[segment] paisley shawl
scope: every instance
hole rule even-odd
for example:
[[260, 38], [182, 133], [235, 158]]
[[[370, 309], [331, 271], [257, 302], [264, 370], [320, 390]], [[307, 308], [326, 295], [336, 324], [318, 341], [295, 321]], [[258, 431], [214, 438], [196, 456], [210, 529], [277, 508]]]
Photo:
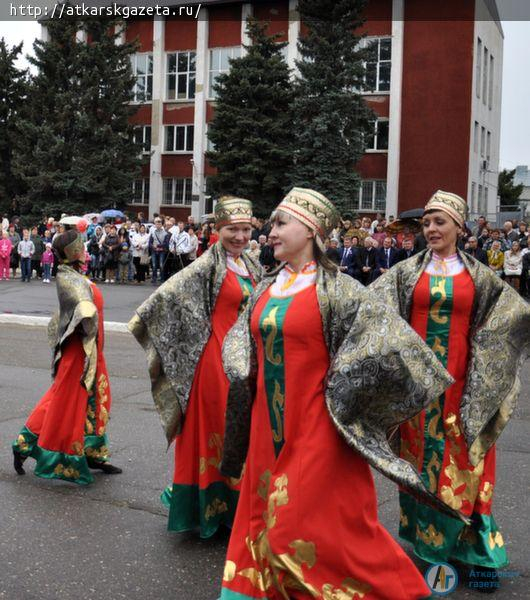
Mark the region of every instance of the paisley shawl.
[[[477, 466], [505, 427], [513, 412], [521, 387], [519, 374], [522, 363], [529, 355], [530, 332], [530, 307], [512, 288], [507, 285], [488, 268], [466, 253], [457, 251], [475, 284], [475, 294], [470, 332], [470, 357], [466, 382], [461, 402], [460, 415], [467, 445], [471, 464]], [[409, 320], [414, 289], [418, 281], [431, 259], [432, 253], [426, 250], [398, 264], [371, 285], [370, 290], [386, 304], [397, 310], [404, 319]]]
[[[129, 329], [146, 351], [154, 401], [160, 416], [167, 440], [170, 444], [181, 428], [188, 402], [195, 371], [211, 332], [211, 319], [215, 303], [227, 272], [226, 252], [219, 241], [190, 265], [173, 276], [156, 290], [138, 309], [128, 325]], [[243, 253], [242, 258], [250, 274], [256, 282], [260, 280], [261, 269], [248, 254]]]
[[[374, 294], [352, 278], [342, 273], [332, 274], [319, 267], [316, 287], [325, 338], [331, 361], [327, 379], [326, 394], [327, 409], [337, 429], [349, 445], [361, 454], [366, 461], [384, 475], [405, 488], [415, 497], [456, 518], [466, 519], [448, 507], [427, 490], [415, 467], [395, 455], [387, 441], [387, 432], [418, 413], [444, 391], [453, 381], [432, 352], [401, 317]], [[250, 317], [257, 300], [273, 282], [275, 273], [271, 273], [256, 289], [246, 309], [225, 339], [223, 347], [223, 363], [231, 385], [227, 406], [224, 454], [221, 469], [224, 475], [239, 477], [249, 444], [251, 409], [256, 383], [256, 349], [250, 331]]]
[[59, 302], [59, 311], [54, 314], [48, 326], [48, 340], [53, 351], [52, 368], [52, 376], [55, 377], [59, 361], [62, 354], [62, 347], [66, 340], [76, 331], [81, 334], [85, 358], [84, 368], [81, 383], [90, 393], [94, 384], [97, 364], [97, 348], [98, 318], [97, 309], [94, 303], [91, 285], [87, 278], [71, 267], [64, 265], [59, 265], [56, 281], [56, 285]]

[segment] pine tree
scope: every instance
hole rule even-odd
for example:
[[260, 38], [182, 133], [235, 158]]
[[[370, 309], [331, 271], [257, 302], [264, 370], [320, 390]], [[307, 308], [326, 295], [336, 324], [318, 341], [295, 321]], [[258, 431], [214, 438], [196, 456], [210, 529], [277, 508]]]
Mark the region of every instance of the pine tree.
[[208, 137], [216, 149], [206, 154], [211, 165], [217, 168], [217, 173], [209, 182], [209, 192], [217, 195], [233, 194], [253, 200], [255, 214], [262, 216], [268, 215], [278, 202], [288, 184], [288, 173], [292, 163], [293, 126], [290, 111], [293, 98], [293, 91], [288, 67], [282, 55], [282, 50], [286, 44], [277, 42], [278, 35], [266, 35], [266, 25], [250, 18], [247, 22], [247, 31], [252, 43], [246, 47], [246, 54], [231, 61], [230, 71], [219, 76], [215, 88], [217, 99], [214, 118], [208, 128]]
[[508, 170], [504, 169], [499, 173], [498, 180], [498, 194], [500, 198], [500, 205], [505, 207], [509, 206], [511, 207], [518, 206], [520, 197], [524, 189], [524, 184], [514, 185], [515, 170]]
[[307, 35], [301, 38], [298, 45], [301, 57], [297, 64], [299, 75], [296, 84], [296, 97], [293, 108], [296, 138], [296, 149], [291, 179], [293, 185], [313, 188], [330, 198], [341, 211], [350, 208], [352, 199], [359, 189], [359, 178], [355, 171], [356, 164], [363, 154], [366, 141], [373, 130], [373, 113], [366, 105], [361, 95], [365, 72], [365, 62], [371, 55], [371, 49], [359, 47], [360, 38], [355, 32], [363, 22], [361, 14], [367, 0], [299, 0], [300, 18], [307, 27]]
[[12, 213], [14, 199], [21, 193], [22, 183], [14, 174], [12, 168], [13, 148], [16, 137], [16, 121], [24, 107], [27, 84], [27, 71], [18, 69], [15, 63], [22, 50], [22, 43], [9, 49], [3, 37], [0, 41], [0, 213]]
[[[28, 190], [20, 210], [36, 214], [82, 213], [112, 207], [122, 207], [130, 200], [134, 178], [139, 172], [141, 149], [133, 140], [133, 129], [128, 120], [134, 111], [129, 103], [132, 99], [134, 80], [129, 56], [137, 49], [133, 43], [116, 44], [118, 22], [103, 18], [86, 19], [64, 19], [48, 22], [49, 41], [37, 40], [34, 45], [35, 56], [29, 59], [38, 70], [31, 82], [28, 98], [29, 115], [18, 123], [19, 136], [16, 153], [16, 169], [24, 181]], [[80, 30], [88, 33], [87, 42], [76, 41], [76, 35]]]

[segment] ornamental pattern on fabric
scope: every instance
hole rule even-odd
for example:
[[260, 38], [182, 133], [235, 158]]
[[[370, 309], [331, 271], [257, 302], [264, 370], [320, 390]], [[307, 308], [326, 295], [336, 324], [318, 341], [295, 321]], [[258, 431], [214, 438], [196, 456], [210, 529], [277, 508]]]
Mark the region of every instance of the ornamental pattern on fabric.
[[[411, 464], [395, 455], [387, 440], [387, 431], [412, 418], [439, 396], [453, 381], [432, 352], [412, 329], [392, 308], [388, 308], [377, 296], [347, 275], [329, 273], [319, 267], [317, 277], [317, 295], [324, 331], [324, 335], [331, 359], [326, 395], [327, 408], [335, 426], [348, 443], [373, 467], [423, 501], [456, 518], [464, 518], [427, 490], [418, 472]], [[271, 273], [257, 288], [246, 309], [225, 340], [222, 353], [225, 371], [231, 384], [228, 400], [222, 472], [227, 475], [238, 477], [248, 449], [251, 407], [256, 377], [256, 349], [250, 333], [250, 316], [258, 299], [273, 282], [276, 273]]]
[[[182, 423], [187, 407], [195, 370], [211, 333], [211, 318], [216, 300], [227, 272], [227, 257], [222, 245], [219, 241], [193, 263], [169, 279], [140, 306], [127, 326], [146, 351], [154, 401], [159, 413], [169, 444], [181, 429]], [[261, 279], [261, 268], [248, 254], [243, 253], [241, 257], [253, 279], [257, 282]]]
[[[464, 252], [457, 251], [472, 279], [476, 290], [472, 312], [470, 357], [467, 377], [460, 408], [460, 417], [471, 463], [475, 466], [479, 464], [505, 427], [513, 412], [520, 390], [520, 370], [522, 362], [528, 357], [530, 348], [530, 307], [512, 288], [507, 285], [488, 268]], [[370, 285], [370, 289], [386, 304], [394, 308], [406, 319], [410, 318], [413, 292], [419, 279], [432, 258], [432, 251], [426, 250], [398, 264]]]

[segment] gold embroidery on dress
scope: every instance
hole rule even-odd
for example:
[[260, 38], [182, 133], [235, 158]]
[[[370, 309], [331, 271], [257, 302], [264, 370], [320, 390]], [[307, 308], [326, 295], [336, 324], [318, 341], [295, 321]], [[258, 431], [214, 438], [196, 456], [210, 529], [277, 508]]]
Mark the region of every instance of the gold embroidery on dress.
[[458, 424], [458, 416], [454, 413], [449, 413], [444, 421], [446, 437], [450, 440], [450, 452], [456, 454], [454, 455], [459, 455], [461, 451], [459, 440], [462, 434], [460, 428]]
[[465, 500], [473, 505], [475, 501], [480, 481], [484, 468], [484, 459], [473, 470], [469, 469], [459, 469], [455, 462], [454, 457], [450, 454], [450, 463], [444, 470], [445, 474], [450, 480], [450, 486], [445, 485], [441, 487], [440, 496], [443, 501], [454, 509], [460, 510]]
[[409, 523], [408, 517], [405, 513], [401, 507], [400, 512], [400, 525], [405, 528], [406, 527], [408, 527]]
[[475, 545], [478, 540], [477, 535], [473, 528], [469, 526], [465, 526], [462, 531], [459, 537], [459, 540], [464, 542], [470, 545]]
[[108, 397], [107, 390], [109, 386], [107, 378], [105, 374], [101, 374], [98, 379], [98, 390], [99, 412], [99, 418], [102, 424], [99, 428], [97, 434], [100, 436], [104, 435], [107, 423], [108, 423], [109, 419], [108, 411], [105, 405], [108, 401]]
[[442, 357], [444, 357], [446, 353], [446, 349], [443, 345], [440, 338], [436, 335], [435, 338], [432, 348], [433, 352], [438, 354]]
[[322, 589], [323, 594], [322, 596], [324, 600], [351, 600], [355, 598], [364, 598], [365, 594], [371, 590], [371, 586], [368, 585], [351, 578], [347, 578], [341, 583], [341, 589], [333, 588], [332, 584], [325, 584]]
[[282, 363], [282, 358], [280, 354], [273, 355], [273, 346], [278, 330], [276, 317], [279, 307], [275, 306], [270, 311], [266, 318], [263, 319], [262, 326], [265, 332], [269, 326], [270, 327], [270, 331], [266, 337], [265, 350], [266, 359], [273, 365], [278, 366]]
[[429, 478], [429, 491], [435, 493], [437, 489], [437, 479], [436, 475], [433, 471], [434, 467], [438, 470], [442, 467], [437, 453], [433, 451], [433, 453], [426, 468], [427, 473]]
[[443, 432], [439, 431], [437, 432], [438, 423], [441, 417], [441, 409], [439, 399], [437, 399], [430, 405], [430, 410], [433, 413], [429, 420], [428, 429], [429, 435], [433, 438], [437, 440], [443, 440]]
[[84, 454], [83, 444], [82, 443], [78, 441], [74, 441], [72, 444], [72, 449], [73, 453], [79, 456], [83, 456]]
[[205, 519], [208, 520], [216, 515], [221, 514], [228, 511], [227, 503], [216, 498], [205, 508]]
[[106, 460], [108, 457], [109, 452], [108, 448], [104, 445], [97, 449], [90, 447], [86, 447], [85, 452], [86, 456], [94, 459], [100, 461], [103, 459]]
[[416, 536], [426, 544], [438, 547], [442, 545], [444, 541], [444, 536], [442, 532], [437, 532], [433, 524], [429, 524], [426, 531], [422, 531], [418, 525], [416, 527]]
[[491, 550], [494, 550], [497, 545], [500, 549], [501, 548], [505, 545], [504, 544], [503, 538], [499, 530], [495, 532], [490, 532], [488, 538], [488, 543]]
[[430, 309], [430, 317], [435, 323], [440, 324], [446, 324], [448, 321], [448, 315], [440, 316], [439, 312], [441, 308], [447, 299], [447, 295], [445, 287], [446, 285], [446, 281], [445, 277], [440, 277], [442, 278], [437, 279], [436, 284], [432, 287], [431, 292], [434, 297], [437, 293], [441, 297], [437, 300], [436, 300]]
[[54, 470], [54, 474], [62, 476], [66, 478], [74, 479], [78, 479], [80, 476], [80, 472], [72, 467], [65, 467], [62, 463], [58, 463]]
[[29, 445], [25, 437], [21, 434], [17, 437], [17, 441], [16, 443], [18, 447], [20, 452], [24, 452], [29, 450]]
[[283, 426], [282, 411], [284, 407], [284, 403], [285, 401], [284, 396], [281, 392], [281, 388], [279, 382], [275, 380], [274, 383], [275, 388], [272, 401], [272, 409], [275, 417], [276, 425], [276, 429], [272, 427], [272, 434], [274, 442], [278, 443], [283, 441], [284, 436], [283, 431]]
[[487, 503], [491, 500], [493, 492], [494, 487], [492, 483], [488, 481], [486, 481], [485, 483], [484, 481], [483, 491], [482, 489], [479, 493], [479, 498], [483, 503]]
[[225, 563], [224, 571], [223, 576], [223, 581], [229, 582], [233, 580], [235, 578], [236, 574], [236, 565], [233, 561], [227, 560]]

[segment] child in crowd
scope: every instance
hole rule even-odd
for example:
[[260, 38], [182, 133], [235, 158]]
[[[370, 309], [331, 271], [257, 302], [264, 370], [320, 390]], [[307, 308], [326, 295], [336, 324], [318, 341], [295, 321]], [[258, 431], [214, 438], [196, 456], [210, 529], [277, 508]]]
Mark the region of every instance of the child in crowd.
[[20, 256], [22, 282], [26, 281], [29, 282], [32, 274], [31, 261], [32, 257], [35, 252], [35, 248], [34, 244], [30, 239], [30, 233], [28, 229], [23, 229], [23, 238], [18, 245], [18, 252]]
[[51, 273], [54, 263], [54, 255], [52, 251], [52, 243], [46, 243], [45, 247], [45, 251], [42, 256], [41, 261], [41, 266], [43, 270], [43, 277], [42, 281], [49, 284], [51, 281]]
[[117, 281], [124, 284], [127, 283], [128, 277], [128, 272], [130, 259], [131, 255], [129, 246], [127, 243], [123, 242], [120, 247], [118, 259], [118, 274]]
[[9, 234], [7, 230], [2, 230], [0, 238], [0, 279], [5, 280], [9, 280], [10, 257], [12, 249], [12, 244], [9, 238]]

